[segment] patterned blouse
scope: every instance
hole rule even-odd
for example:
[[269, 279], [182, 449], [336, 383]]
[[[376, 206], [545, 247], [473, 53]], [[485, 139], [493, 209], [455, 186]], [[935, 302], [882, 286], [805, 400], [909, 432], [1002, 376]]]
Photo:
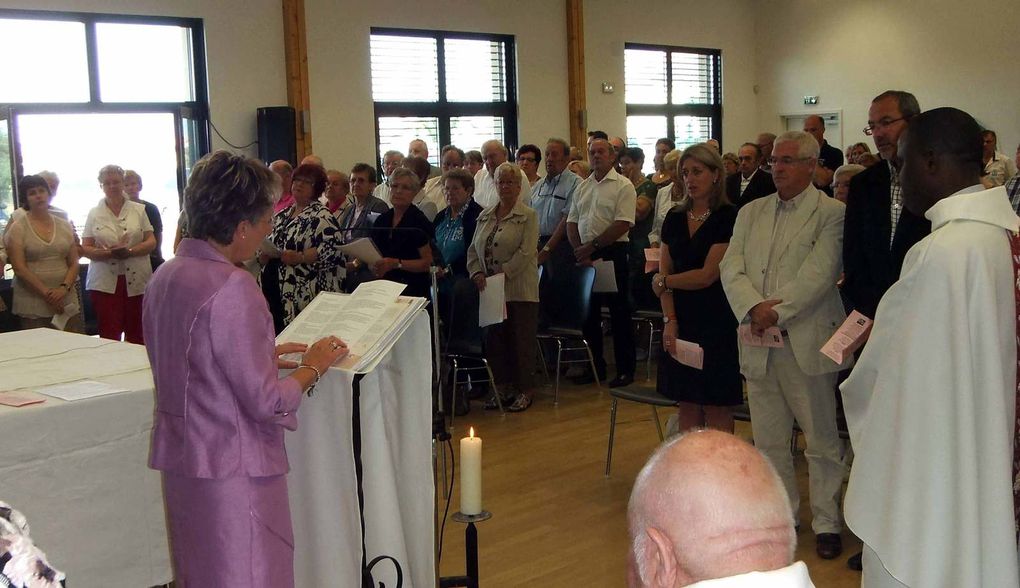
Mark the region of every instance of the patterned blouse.
[[319, 291], [338, 291], [336, 280], [339, 252], [337, 248], [339, 226], [335, 217], [319, 201], [313, 201], [293, 218], [294, 204], [275, 214], [273, 221], [273, 228], [269, 238], [280, 250], [291, 250], [301, 252], [310, 248], [317, 248], [317, 262], [292, 265], [279, 264], [279, 280], [285, 324], [289, 324], [303, 308], [312, 301]]

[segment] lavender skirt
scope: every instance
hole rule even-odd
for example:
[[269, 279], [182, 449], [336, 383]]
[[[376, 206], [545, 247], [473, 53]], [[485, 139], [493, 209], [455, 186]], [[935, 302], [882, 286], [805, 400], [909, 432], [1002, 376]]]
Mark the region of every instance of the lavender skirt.
[[285, 476], [204, 479], [183, 477], [164, 472], [163, 481], [176, 586], [183, 588], [196, 588], [232, 586], [288, 588], [294, 586], [293, 559], [293, 535]]

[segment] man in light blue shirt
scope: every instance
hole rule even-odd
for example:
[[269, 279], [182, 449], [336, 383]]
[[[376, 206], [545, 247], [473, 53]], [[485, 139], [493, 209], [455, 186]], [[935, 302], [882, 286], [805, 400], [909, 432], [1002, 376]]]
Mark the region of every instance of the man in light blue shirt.
[[[581, 179], [577, 175], [565, 168], [569, 162], [570, 148], [568, 143], [562, 139], [550, 138], [545, 149], [545, 164], [547, 175], [538, 181], [532, 189], [531, 205], [537, 212], [539, 221], [538, 264], [544, 264], [552, 258], [554, 265], [573, 262], [573, 253], [566, 236], [566, 219], [575, 189]], [[547, 266], [547, 272], [554, 269]]]

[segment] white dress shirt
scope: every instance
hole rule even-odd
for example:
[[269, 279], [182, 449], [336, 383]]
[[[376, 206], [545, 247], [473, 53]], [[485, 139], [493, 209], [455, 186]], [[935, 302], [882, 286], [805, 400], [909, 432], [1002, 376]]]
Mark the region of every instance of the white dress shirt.
[[[109, 248], [119, 244], [133, 247], [144, 241], [144, 232], [153, 232], [153, 228], [149, 221], [143, 204], [126, 198], [119, 215], [115, 215], [106, 204], [105, 198], [100, 200], [97, 206], [89, 212], [82, 237], [94, 239], [97, 246]], [[142, 294], [152, 273], [150, 258], [146, 256], [133, 256], [125, 259], [93, 260], [90, 264], [86, 279], [86, 289], [99, 291], [111, 294], [115, 292], [119, 275], [125, 275], [128, 297]]]
[[[626, 221], [633, 228], [636, 210], [636, 192], [633, 183], [628, 179], [618, 174], [615, 169], [611, 169], [600, 182], [593, 173], [578, 185], [568, 216], [568, 223], [577, 223], [581, 243], [588, 243], [600, 235], [615, 221]], [[617, 242], [629, 242], [627, 231], [617, 239]]]
[[687, 588], [814, 588], [806, 566], [803, 562], [798, 561], [789, 566], [776, 570], [765, 572], [751, 572], [735, 576], [703, 581], [689, 585]]

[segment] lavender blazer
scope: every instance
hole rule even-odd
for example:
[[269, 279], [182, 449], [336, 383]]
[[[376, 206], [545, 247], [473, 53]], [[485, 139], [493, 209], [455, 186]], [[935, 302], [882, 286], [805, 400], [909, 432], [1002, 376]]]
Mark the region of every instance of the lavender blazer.
[[288, 471], [283, 429], [296, 429], [296, 413], [302, 394], [299, 383], [292, 378], [278, 379], [272, 318], [261, 290], [248, 272], [236, 267], [205, 241], [185, 238], [181, 243], [175, 258], [163, 264], [147, 286], [143, 300], [143, 326], [156, 389], [156, 405], [149, 467], [186, 477], [209, 478], [282, 475]]

